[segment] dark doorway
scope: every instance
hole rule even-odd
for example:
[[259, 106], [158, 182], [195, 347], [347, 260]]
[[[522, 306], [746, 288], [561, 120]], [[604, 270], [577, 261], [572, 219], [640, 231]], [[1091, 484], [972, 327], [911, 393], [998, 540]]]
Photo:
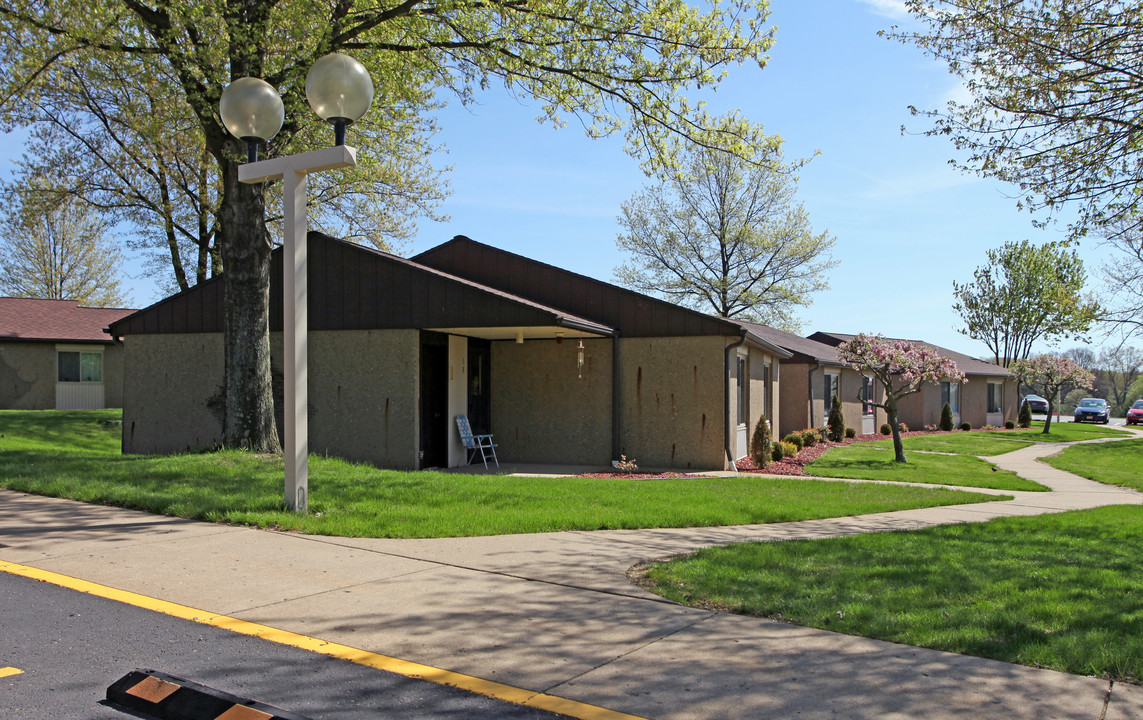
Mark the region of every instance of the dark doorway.
[[446, 335], [422, 331], [420, 350], [420, 468], [447, 467], [448, 461], [447, 435], [448, 429], [447, 407], [448, 387], [448, 339]]
[[468, 382], [467, 413], [474, 434], [491, 434], [490, 411], [490, 377], [491, 343], [487, 340], [475, 338], [468, 338]]

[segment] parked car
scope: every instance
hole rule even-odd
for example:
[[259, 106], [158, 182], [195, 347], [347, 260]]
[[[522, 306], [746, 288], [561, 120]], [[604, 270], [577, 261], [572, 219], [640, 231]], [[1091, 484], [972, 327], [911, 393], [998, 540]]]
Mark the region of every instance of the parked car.
[[1126, 417], [1126, 425], [1139, 424], [1143, 424], [1143, 399], [1136, 401], [1127, 412]]
[[1028, 402], [1031, 412], [1035, 414], [1047, 414], [1048, 410], [1048, 401], [1039, 395], [1030, 394], [1024, 397], [1024, 401]]
[[1107, 424], [1110, 418], [1110, 408], [1105, 400], [1097, 398], [1086, 398], [1081, 400], [1075, 409], [1074, 414], [1074, 421], [1078, 423], [1088, 421]]

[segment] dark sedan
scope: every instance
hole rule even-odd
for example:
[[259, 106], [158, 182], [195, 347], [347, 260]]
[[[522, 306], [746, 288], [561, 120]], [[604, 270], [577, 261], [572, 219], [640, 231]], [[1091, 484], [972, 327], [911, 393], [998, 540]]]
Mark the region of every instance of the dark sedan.
[[1079, 402], [1074, 413], [1074, 422], [1085, 422], [1089, 421], [1099, 423], [1108, 424], [1110, 417], [1110, 410], [1106, 400], [1095, 398], [1085, 398]]
[[1041, 396], [1029, 394], [1023, 399], [1028, 403], [1030, 410], [1033, 414], [1047, 414], [1048, 410], [1048, 401]]
[[1139, 424], [1143, 424], [1143, 399], [1136, 401], [1128, 411], [1126, 415], [1126, 425]]

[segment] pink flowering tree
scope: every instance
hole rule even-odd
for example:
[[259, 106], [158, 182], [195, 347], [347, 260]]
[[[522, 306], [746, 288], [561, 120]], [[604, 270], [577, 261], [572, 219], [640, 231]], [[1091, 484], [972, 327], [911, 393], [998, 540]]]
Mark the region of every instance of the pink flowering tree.
[[838, 346], [839, 359], [848, 366], [878, 379], [884, 389], [884, 401], [869, 403], [885, 410], [892, 433], [896, 462], [906, 463], [897, 416], [899, 403], [902, 398], [920, 391], [925, 382], [965, 382], [966, 378], [952, 359], [938, 353], [935, 349], [918, 343], [901, 340], [889, 340], [882, 337], [860, 334], [852, 340]]
[[1044, 425], [1043, 433], [1049, 433], [1055, 400], [1061, 387], [1067, 383], [1084, 388], [1093, 388], [1095, 380], [1093, 373], [1066, 357], [1044, 354], [1027, 359], [1017, 360], [1009, 368], [1021, 378], [1024, 384], [1033, 388], [1049, 401], [1048, 412]]

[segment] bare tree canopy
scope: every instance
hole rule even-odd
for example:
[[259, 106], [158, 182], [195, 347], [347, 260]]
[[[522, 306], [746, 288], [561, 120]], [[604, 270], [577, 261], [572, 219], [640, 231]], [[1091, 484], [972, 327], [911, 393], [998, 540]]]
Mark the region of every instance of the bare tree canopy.
[[796, 166], [782, 164], [777, 138], [757, 137], [757, 153], [765, 159], [760, 162], [697, 147], [679, 167], [659, 172], [659, 183], [642, 191], [623, 204], [619, 222], [625, 233], [618, 237], [617, 246], [631, 256], [616, 272], [617, 281], [633, 289], [723, 317], [739, 317], [797, 332], [796, 308], [810, 306], [812, 293], [829, 288], [825, 272], [838, 264], [829, 253], [836, 240], [826, 232], [814, 234], [806, 209], [796, 201]]
[[91, 307], [125, 307], [128, 303], [121, 287], [120, 275], [122, 258], [109, 224], [82, 203], [71, 201], [44, 203], [41, 194], [7, 185], [1, 195], [9, 208], [8, 213], [0, 222], [0, 295], [35, 298], [76, 300], [80, 305]]
[[1074, 237], [1096, 228], [1140, 229], [1143, 218], [1137, 211], [1143, 170], [1143, 73], [1143, 4], [1118, 0], [940, 0], [906, 0], [907, 9], [927, 26], [918, 33], [895, 28], [888, 35], [916, 46], [948, 65], [952, 73], [961, 78], [972, 99], [966, 103], [950, 102], [945, 110], [912, 110], [934, 122], [929, 135], [946, 136], [970, 155], [961, 167], [1017, 185], [1022, 190], [1021, 207], [1050, 213], [1065, 203], [1078, 211], [1078, 219], [1069, 227]]

